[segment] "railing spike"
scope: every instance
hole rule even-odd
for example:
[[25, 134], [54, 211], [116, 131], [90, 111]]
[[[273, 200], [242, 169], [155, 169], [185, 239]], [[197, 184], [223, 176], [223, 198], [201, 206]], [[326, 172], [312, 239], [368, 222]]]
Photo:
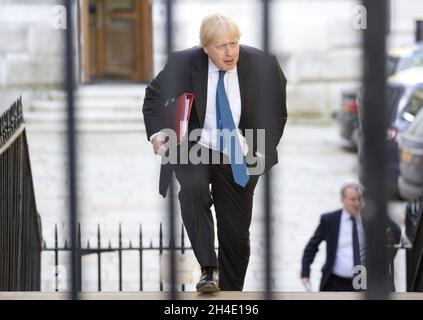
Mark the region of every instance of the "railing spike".
[[182, 222], [181, 227], [181, 253], [184, 254], [185, 248], [185, 241], [184, 226]]
[[163, 248], [163, 238], [162, 223], [160, 223], [159, 239], [159, 253], [162, 254]]
[[58, 248], [58, 235], [57, 224], [55, 224], [55, 228], [54, 237], [55, 240], [54, 241], [55, 248]]
[[122, 227], [120, 222], [119, 224], [119, 234], [118, 236], [119, 240], [118, 238], [119, 242], [119, 248], [122, 248]]
[[100, 248], [101, 246], [101, 237], [100, 228], [100, 224], [98, 224], [97, 227], [97, 247]]
[[78, 243], [77, 245], [80, 249], [81, 245], [81, 228], [80, 223], [78, 223], [78, 228], [77, 233]]
[[139, 238], [140, 242], [140, 249], [142, 246], [142, 225], [140, 222], [140, 233], [139, 237], [140, 239]]

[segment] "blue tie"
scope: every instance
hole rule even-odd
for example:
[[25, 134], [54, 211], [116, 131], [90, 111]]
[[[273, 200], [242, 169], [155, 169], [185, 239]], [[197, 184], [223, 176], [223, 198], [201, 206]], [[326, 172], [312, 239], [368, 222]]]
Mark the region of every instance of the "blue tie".
[[219, 70], [219, 77], [216, 94], [216, 112], [217, 128], [220, 132], [219, 136], [219, 147], [222, 152], [225, 146], [230, 146], [230, 149], [228, 148], [228, 154], [235, 183], [243, 187], [246, 186], [250, 178], [248, 174], [246, 163], [241, 147], [234, 122], [229, 105], [229, 102], [225, 91], [223, 79], [226, 71], [222, 70]]

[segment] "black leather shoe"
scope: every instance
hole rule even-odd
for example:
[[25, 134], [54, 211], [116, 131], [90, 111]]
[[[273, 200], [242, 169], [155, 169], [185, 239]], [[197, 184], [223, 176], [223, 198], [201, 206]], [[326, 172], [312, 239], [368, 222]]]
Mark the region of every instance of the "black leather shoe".
[[219, 276], [217, 268], [213, 267], [204, 267], [206, 268], [202, 268], [202, 274], [198, 283], [196, 287], [197, 288], [197, 292], [206, 293], [212, 293], [220, 291], [219, 284]]

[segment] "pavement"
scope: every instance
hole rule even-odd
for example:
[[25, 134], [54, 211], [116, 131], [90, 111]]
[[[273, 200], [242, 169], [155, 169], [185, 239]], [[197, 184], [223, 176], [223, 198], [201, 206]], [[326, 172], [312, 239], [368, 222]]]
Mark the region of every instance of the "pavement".
[[[288, 124], [278, 149], [280, 163], [272, 169], [273, 187], [272, 201], [273, 209], [272, 231], [273, 247], [272, 287], [275, 292], [304, 292], [299, 276], [302, 253], [304, 247], [316, 228], [322, 213], [338, 209], [340, 205], [339, 192], [341, 186], [347, 182], [357, 182], [357, 155], [345, 147], [339, 137], [336, 125], [313, 123], [301, 124]], [[138, 244], [140, 224], [142, 226], [144, 247], [152, 244], [158, 247], [159, 223], [167, 223], [167, 203], [158, 193], [159, 158], [153, 154], [151, 143], [146, 140], [145, 132], [83, 133], [78, 136], [78, 204], [83, 246], [97, 247], [97, 225], [101, 228], [102, 246], [117, 246], [119, 223], [122, 228], [122, 242], [124, 246]], [[59, 245], [63, 245], [67, 234], [68, 220], [66, 192], [67, 179], [65, 137], [63, 133], [33, 131], [29, 125], [27, 131], [38, 211], [41, 215], [44, 239], [48, 247], [54, 247], [54, 226], [58, 227]], [[263, 183], [261, 179], [256, 188], [251, 229], [251, 256], [244, 289], [247, 293], [264, 290], [264, 248]], [[143, 269], [144, 291], [157, 291], [160, 277], [166, 281], [166, 257], [159, 258], [154, 252], [145, 253]], [[138, 253], [126, 252], [123, 258], [123, 291], [138, 291]], [[118, 291], [118, 267], [116, 253], [109, 253], [102, 256], [103, 291]], [[97, 291], [97, 261], [95, 256], [83, 256], [83, 291]], [[193, 291], [199, 275], [199, 269], [192, 254], [187, 251], [180, 274], [181, 278], [186, 282], [186, 291]], [[54, 291], [54, 257], [52, 252], [43, 252], [42, 291]], [[325, 258], [324, 242], [312, 266], [311, 275], [313, 291], [317, 291], [320, 278], [320, 270]], [[398, 291], [405, 291], [405, 262], [404, 253], [401, 249], [396, 258], [396, 278]], [[398, 222], [403, 223], [405, 203], [398, 200], [390, 205], [391, 214]], [[59, 262], [60, 266], [61, 288], [66, 289], [67, 255], [62, 255]], [[178, 231], [182, 223], [178, 212], [177, 219]], [[164, 243], [168, 241], [165, 226]]]

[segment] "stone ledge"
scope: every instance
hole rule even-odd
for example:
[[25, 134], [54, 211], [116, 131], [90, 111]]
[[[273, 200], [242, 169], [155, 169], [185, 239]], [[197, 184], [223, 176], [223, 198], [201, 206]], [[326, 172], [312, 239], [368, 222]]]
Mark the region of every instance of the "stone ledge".
[[[347, 292], [340, 293], [334, 292], [315, 292], [311, 293], [305, 292], [275, 292], [274, 295], [275, 300], [357, 300], [364, 299], [365, 295], [361, 293]], [[88, 293], [82, 293], [80, 298], [86, 300], [165, 300], [169, 297], [169, 293], [165, 292], [92, 292]], [[184, 292], [179, 294], [179, 299], [184, 300], [261, 300], [265, 297], [263, 292], [229, 292], [221, 292], [214, 294], [201, 294], [194, 292]], [[0, 292], [0, 300], [65, 300], [70, 296], [66, 293], [27, 292]], [[390, 296], [392, 300], [423, 300], [423, 293], [394, 293]]]

